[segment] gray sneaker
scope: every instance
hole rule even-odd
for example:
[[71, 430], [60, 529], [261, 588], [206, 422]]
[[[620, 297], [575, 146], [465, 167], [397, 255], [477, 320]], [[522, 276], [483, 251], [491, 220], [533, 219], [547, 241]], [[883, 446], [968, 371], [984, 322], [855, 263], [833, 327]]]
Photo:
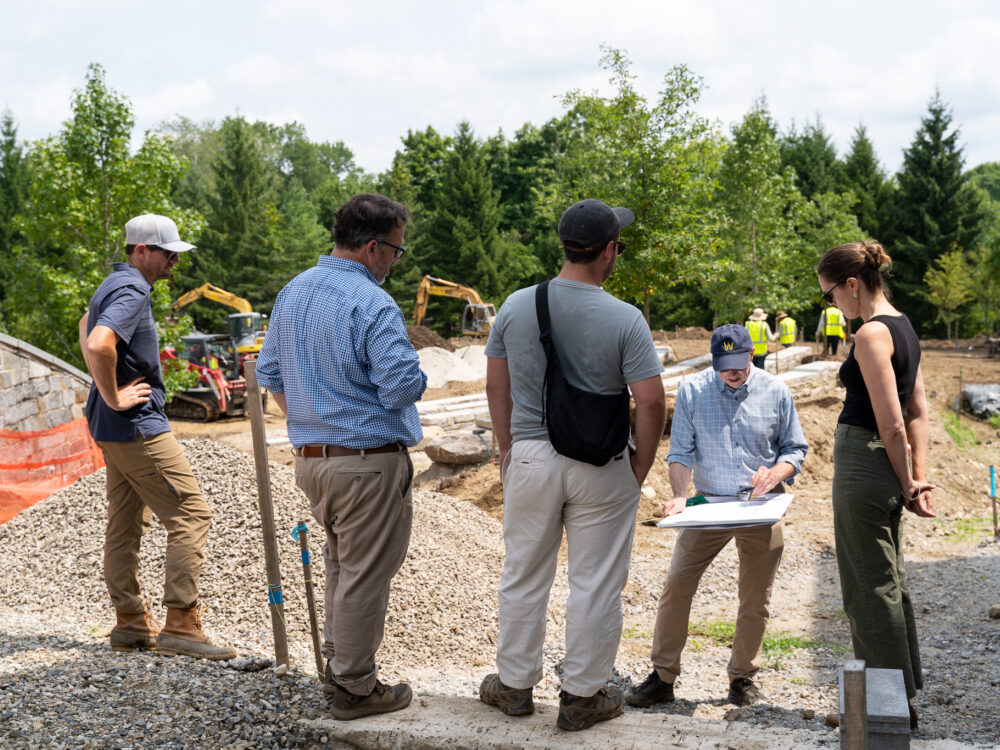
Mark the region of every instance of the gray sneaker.
[[606, 686], [590, 697], [575, 696], [564, 691], [560, 691], [560, 704], [557, 725], [561, 729], [569, 731], [577, 731], [589, 728], [596, 723], [612, 719], [622, 715], [624, 711], [624, 700], [621, 690], [613, 686]]
[[520, 689], [506, 686], [501, 681], [497, 673], [486, 675], [479, 689], [479, 696], [482, 702], [498, 707], [504, 713], [513, 716], [527, 715], [534, 712], [533, 695], [533, 689]]
[[375, 687], [369, 695], [365, 696], [356, 695], [348, 692], [338, 685], [334, 684], [331, 699], [331, 713], [336, 720], [350, 720], [369, 715], [393, 712], [405, 708], [410, 704], [412, 697], [412, 692], [408, 684], [402, 683], [388, 687], [380, 681], [376, 681]]

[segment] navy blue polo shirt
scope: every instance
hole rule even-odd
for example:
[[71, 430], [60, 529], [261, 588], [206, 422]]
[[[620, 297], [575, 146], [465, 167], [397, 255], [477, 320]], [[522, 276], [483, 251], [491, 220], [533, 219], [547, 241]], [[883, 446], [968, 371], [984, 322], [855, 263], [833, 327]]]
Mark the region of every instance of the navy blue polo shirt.
[[88, 320], [88, 335], [96, 325], [106, 326], [118, 334], [116, 381], [121, 387], [141, 376], [152, 388], [149, 401], [118, 413], [107, 406], [96, 386], [92, 384], [85, 410], [90, 432], [95, 441], [112, 442], [133, 442], [140, 435], [146, 439], [168, 431], [170, 427], [164, 411], [165, 395], [159, 356], [159, 345], [151, 303], [151, 285], [136, 268], [126, 263], [115, 262], [111, 273], [96, 290], [90, 301]]

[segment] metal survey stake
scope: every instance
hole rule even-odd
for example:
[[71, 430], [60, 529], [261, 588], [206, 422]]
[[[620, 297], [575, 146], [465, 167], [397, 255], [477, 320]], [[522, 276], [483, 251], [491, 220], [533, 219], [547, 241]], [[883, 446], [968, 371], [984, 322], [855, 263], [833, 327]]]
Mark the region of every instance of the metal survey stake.
[[311, 556], [308, 541], [308, 528], [304, 520], [300, 520], [297, 527], [292, 531], [292, 536], [299, 541], [302, 561], [310, 628], [318, 675], [321, 682], [326, 682], [325, 665], [321, 652], [318, 627], [315, 606], [314, 588], [311, 570]]
[[289, 659], [287, 637], [285, 626], [282, 587], [275, 529], [262, 401], [255, 373], [255, 361], [247, 360], [244, 365], [255, 462], [259, 506], [262, 524], [262, 531], [265, 556], [265, 568], [268, 585], [267, 592], [273, 630], [276, 665], [288, 665]]

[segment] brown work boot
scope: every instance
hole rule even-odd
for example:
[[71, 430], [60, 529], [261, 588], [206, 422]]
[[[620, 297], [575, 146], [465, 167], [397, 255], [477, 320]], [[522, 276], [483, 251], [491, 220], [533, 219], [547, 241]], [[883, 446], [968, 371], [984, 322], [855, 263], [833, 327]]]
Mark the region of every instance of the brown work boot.
[[116, 610], [116, 624], [110, 633], [110, 643], [113, 651], [133, 651], [139, 649], [154, 650], [156, 646], [156, 639], [161, 627], [148, 611], [137, 613], [127, 613]]
[[237, 652], [230, 647], [214, 646], [202, 630], [201, 621], [201, 609], [196, 605], [186, 609], [168, 608], [166, 622], [156, 639], [156, 651], [167, 656], [181, 655], [207, 659], [215, 661], [231, 659], [237, 657]]
[[479, 689], [479, 696], [482, 702], [495, 706], [508, 715], [515, 716], [525, 715], [533, 713], [535, 709], [533, 702], [533, 688], [521, 689], [510, 687], [502, 683], [498, 674], [494, 673], [486, 676]]
[[569, 731], [577, 731], [589, 728], [598, 722], [609, 720], [622, 715], [624, 711], [624, 701], [622, 693], [617, 687], [607, 686], [591, 696], [587, 697], [576, 696], [560, 690], [560, 703], [557, 721], [557, 726], [561, 729]]
[[412, 698], [412, 692], [408, 684], [402, 683], [392, 686], [388, 686], [377, 680], [373, 691], [367, 696], [356, 695], [349, 692], [336, 683], [332, 685], [333, 689], [331, 699], [331, 713], [334, 718], [340, 720], [350, 720], [369, 715], [393, 712], [408, 707]]

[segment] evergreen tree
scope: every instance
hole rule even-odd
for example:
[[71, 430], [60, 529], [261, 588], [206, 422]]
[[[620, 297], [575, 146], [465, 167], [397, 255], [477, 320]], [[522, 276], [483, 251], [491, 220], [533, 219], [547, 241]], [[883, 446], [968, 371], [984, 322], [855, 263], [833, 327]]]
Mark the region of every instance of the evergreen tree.
[[955, 249], [966, 251], [975, 250], [983, 217], [979, 196], [962, 171], [964, 158], [959, 142], [959, 129], [951, 129], [952, 115], [938, 92], [934, 94], [912, 144], [904, 153], [903, 165], [896, 178], [899, 186], [894, 203], [892, 226], [889, 236], [900, 305], [911, 317], [920, 332], [928, 332], [933, 319], [933, 310], [924, 304], [924, 278], [928, 270], [939, 257]]
[[6, 296], [13, 247], [20, 239], [14, 223], [14, 217], [22, 211], [27, 195], [29, 179], [29, 172], [23, 148], [17, 138], [17, 126], [12, 113], [8, 108], [0, 118], [0, 303]]
[[779, 149], [782, 166], [792, 166], [796, 173], [798, 190], [805, 198], [809, 199], [818, 194], [835, 192], [840, 178], [841, 165], [838, 161], [836, 151], [819, 118], [812, 124], [807, 124], [800, 134], [793, 125], [788, 133], [780, 140]]
[[873, 146], [863, 125], [859, 125], [856, 129], [841, 172], [839, 188], [841, 192], [851, 191], [855, 199], [853, 209], [860, 227], [870, 238], [881, 238], [883, 229], [886, 223], [886, 214], [891, 204], [892, 196], [892, 187], [879, 163]]

